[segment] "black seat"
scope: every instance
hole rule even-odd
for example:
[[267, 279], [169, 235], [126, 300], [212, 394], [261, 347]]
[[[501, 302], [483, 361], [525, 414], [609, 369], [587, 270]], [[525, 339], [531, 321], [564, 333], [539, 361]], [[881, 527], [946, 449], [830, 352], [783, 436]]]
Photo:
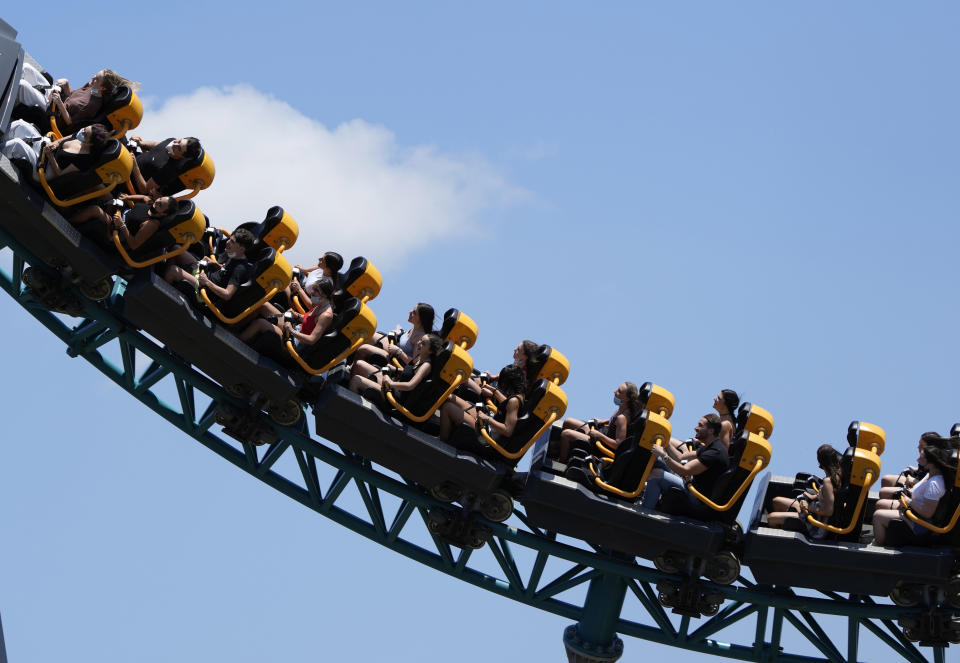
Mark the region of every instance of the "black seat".
[[99, 153], [95, 155], [91, 168], [83, 171], [74, 171], [55, 177], [47, 177], [46, 172], [46, 161], [42, 158], [38, 169], [38, 174], [42, 187], [52, 202], [59, 207], [67, 207], [96, 198], [110, 191], [118, 184], [129, 180], [132, 169], [132, 157], [117, 139], [109, 139], [103, 146]]
[[225, 301], [208, 293], [204, 287], [200, 290], [203, 301], [219, 320], [226, 324], [234, 324], [253, 314], [259, 307], [288, 285], [292, 276], [292, 270], [287, 260], [273, 248], [261, 245], [261, 247], [250, 259], [254, 266], [249, 279], [241, 285], [231, 298]]
[[176, 213], [166, 217], [151, 237], [142, 245], [135, 250], [128, 250], [123, 244], [118, 232], [114, 230], [113, 237], [114, 245], [127, 264], [132, 267], [141, 268], [169, 259], [184, 252], [201, 237], [206, 223], [206, 218], [191, 200], [183, 200], [176, 203]]
[[644, 410], [630, 423], [627, 436], [614, 452], [612, 457], [598, 459], [590, 464], [592, 487], [632, 501], [640, 497], [656, 459], [651, 449], [657, 445], [663, 446], [669, 442], [672, 430], [671, 424], [666, 417], [656, 412]]
[[294, 246], [298, 236], [298, 226], [295, 220], [279, 206], [272, 206], [267, 212], [263, 220], [259, 222], [247, 222], [239, 225], [238, 229], [242, 228], [251, 232], [258, 241], [279, 251], [283, 251]]
[[525, 401], [522, 406], [512, 435], [508, 437], [499, 435], [484, 428], [480, 431], [481, 439], [505, 460], [514, 465], [520, 460], [534, 442], [556, 421], [565, 413], [567, 405], [566, 395], [558, 386], [545, 379], [540, 379], [527, 394]]
[[287, 353], [302, 369], [311, 374], [317, 375], [325, 372], [355, 351], [357, 347], [373, 336], [376, 329], [376, 317], [370, 309], [357, 298], [349, 297], [337, 301], [334, 305], [336, 313], [330, 330], [311, 345], [301, 345], [299, 352], [291, 340], [286, 341], [285, 346]]
[[429, 419], [455, 389], [470, 376], [472, 369], [472, 359], [464, 349], [448, 341], [444, 345], [431, 364], [431, 373], [412, 390], [405, 392], [387, 392], [386, 397], [389, 404], [413, 422], [421, 423]]
[[98, 113], [94, 118], [67, 126], [62, 125], [56, 114], [49, 116], [49, 126], [57, 138], [70, 135], [84, 127], [94, 124], [101, 124], [109, 126], [112, 130], [115, 137], [123, 137], [127, 131], [137, 127], [142, 119], [143, 113], [142, 103], [133, 89], [126, 85], [119, 85], [109, 97], [105, 97]]

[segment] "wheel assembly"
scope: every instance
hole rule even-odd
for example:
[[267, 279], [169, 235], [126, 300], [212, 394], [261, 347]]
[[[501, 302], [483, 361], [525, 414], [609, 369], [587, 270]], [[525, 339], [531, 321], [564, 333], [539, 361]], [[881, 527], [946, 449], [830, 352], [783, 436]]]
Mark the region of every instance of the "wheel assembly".
[[268, 411], [270, 418], [279, 425], [284, 426], [291, 426], [297, 423], [303, 415], [303, 411], [299, 402], [293, 399], [289, 399], [284, 405], [270, 407]]

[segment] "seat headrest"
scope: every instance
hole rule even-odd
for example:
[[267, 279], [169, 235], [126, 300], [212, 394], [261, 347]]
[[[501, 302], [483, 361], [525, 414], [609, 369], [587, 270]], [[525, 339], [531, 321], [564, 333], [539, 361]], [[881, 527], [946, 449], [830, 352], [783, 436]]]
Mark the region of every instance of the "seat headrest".
[[774, 418], [768, 411], [757, 405], [745, 401], [739, 408], [736, 421], [738, 430], [745, 430], [759, 435], [768, 439], [771, 437], [774, 426]]
[[956, 423], [951, 427], [950, 432], [950, 437], [960, 437], [960, 423]]
[[547, 345], [540, 346], [535, 354], [534, 361], [543, 363], [536, 377], [538, 378], [545, 378], [561, 386], [568, 379], [570, 367], [569, 362], [565, 356], [557, 350]]
[[649, 381], [644, 383], [638, 388], [640, 402], [645, 409], [655, 412], [669, 419], [672, 414], [674, 408], [675, 402], [673, 394], [666, 389]]
[[880, 456], [883, 452], [885, 447], [885, 433], [883, 429], [876, 425], [865, 422], [853, 420], [848, 427], [847, 438], [849, 446], [873, 451]]
[[475, 344], [477, 337], [477, 326], [471, 318], [457, 309], [453, 308], [446, 310], [444, 318], [439, 334], [443, 339], [451, 341], [469, 350]]

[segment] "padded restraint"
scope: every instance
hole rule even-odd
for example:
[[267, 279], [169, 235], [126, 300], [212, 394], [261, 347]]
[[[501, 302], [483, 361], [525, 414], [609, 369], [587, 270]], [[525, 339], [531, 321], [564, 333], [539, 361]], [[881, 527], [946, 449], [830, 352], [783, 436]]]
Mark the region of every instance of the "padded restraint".
[[444, 320], [439, 333], [442, 339], [446, 341], [450, 341], [466, 350], [471, 349], [475, 343], [478, 335], [478, 329], [476, 324], [469, 316], [455, 308], [451, 308], [446, 311], [444, 315]]
[[848, 444], [853, 447], [870, 450], [878, 455], [882, 455], [885, 447], [885, 431], [879, 426], [865, 422], [855, 420], [850, 423], [848, 428], [847, 437]]
[[668, 390], [649, 381], [642, 384], [639, 389], [639, 399], [644, 408], [661, 415], [668, 420], [674, 411], [675, 401], [673, 394]]
[[771, 413], [765, 409], [753, 403], [745, 402], [740, 407], [737, 416], [737, 423], [736, 427], [737, 433], [744, 431], [756, 434], [764, 438], [769, 439], [772, 434], [774, 426], [774, 419]]
[[241, 224], [238, 228], [242, 228], [249, 231], [262, 243], [281, 252], [294, 246], [298, 237], [298, 226], [295, 220], [279, 206], [274, 206], [268, 210], [263, 221], [259, 222], [249, 222]]
[[570, 364], [566, 357], [556, 349], [549, 346], [541, 346], [540, 351], [536, 359], [542, 359], [543, 364], [536, 377], [538, 379], [546, 379], [554, 384], [561, 385], [565, 382], [569, 375], [570, 369]]
[[380, 291], [382, 284], [382, 278], [377, 268], [364, 257], [360, 256], [352, 260], [347, 270], [339, 275], [338, 281], [340, 289], [366, 302], [376, 298]]

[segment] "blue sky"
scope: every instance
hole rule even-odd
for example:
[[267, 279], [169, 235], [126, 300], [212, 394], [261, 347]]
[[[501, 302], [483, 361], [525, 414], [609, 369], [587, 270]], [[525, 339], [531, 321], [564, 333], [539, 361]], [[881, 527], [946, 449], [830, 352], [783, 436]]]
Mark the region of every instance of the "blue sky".
[[[218, 225], [231, 226], [280, 203], [298, 219], [302, 231], [292, 261], [308, 263], [327, 248], [367, 256], [384, 269], [384, 290], [373, 306], [384, 328], [399, 323], [417, 300], [467, 311], [481, 328], [474, 364], [497, 370], [522, 337], [553, 344], [571, 359], [570, 415], [606, 417], [618, 382], [654, 380], [676, 394], [674, 429], [689, 432], [720, 387], [733, 387], [775, 415], [773, 471], [814, 470], [814, 449], [825, 441], [840, 446], [849, 421], [864, 419], [887, 429], [886, 469], [911, 463], [918, 433], [960, 421], [956, 384], [958, 163], [957, 8], [949, 3], [637, 3], [331, 4], [209, 4], [170, 2], [124, 8], [97, 2], [54, 27], [47, 13], [21, 3], [1, 12], [30, 53], [56, 75], [80, 82], [107, 65], [140, 82], [148, 111], [140, 133], [149, 138], [194, 134], [203, 139], [219, 168], [217, 182], [196, 200]], [[304, 509], [223, 462], [110, 387], [93, 369], [74, 361], [23, 312], [4, 300], [8, 332], [0, 519], [6, 532], [0, 558], [0, 606], [11, 661], [330, 660], [357, 653], [365, 660], [437, 660], [453, 652], [464, 661], [562, 658], [560, 638], [566, 622], [465, 586], [390, 554]], [[666, 649], [628, 639], [624, 661]]]

